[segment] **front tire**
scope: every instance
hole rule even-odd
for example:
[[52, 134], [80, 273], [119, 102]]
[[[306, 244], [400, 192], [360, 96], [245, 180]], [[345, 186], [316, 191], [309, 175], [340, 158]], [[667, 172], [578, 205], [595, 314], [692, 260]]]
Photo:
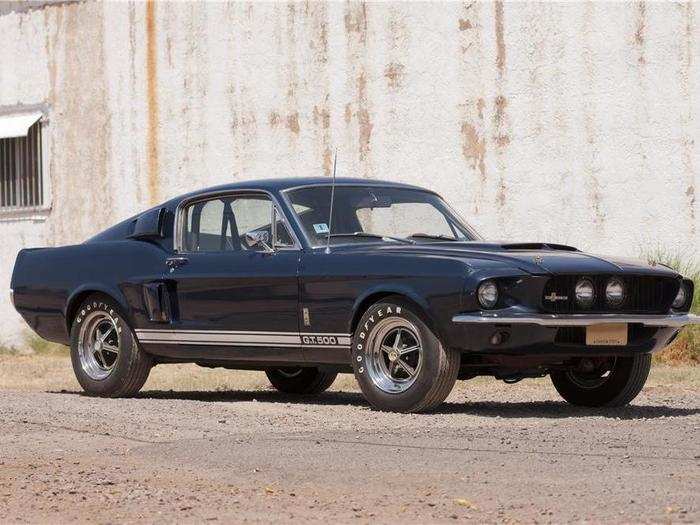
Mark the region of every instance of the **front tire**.
[[298, 367], [285, 367], [268, 370], [266, 372], [267, 377], [274, 388], [282, 392], [290, 394], [300, 394], [305, 395], [320, 394], [329, 388], [337, 377], [337, 373], [324, 372], [316, 368]]
[[460, 355], [444, 347], [414, 306], [397, 298], [390, 297], [369, 307], [359, 322], [353, 338], [352, 359], [355, 376], [366, 399], [377, 409], [398, 412], [418, 412], [432, 410], [444, 401], [454, 387], [459, 369]]
[[114, 301], [102, 295], [92, 295], [81, 304], [73, 321], [70, 335], [71, 359], [75, 375], [82, 388], [89, 394], [106, 397], [126, 397], [135, 395], [145, 383], [152, 367], [152, 358], [138, 346], [134, 333]]
[[562, 371], [551, 372], [551, 379], [558, 393], [568, 402], [574, 405], [590, 407], [617, 407], [629, 404], [641, 391], [648, 377], [651, 364], [651, 354], [637, 354], [627, 357], [617, 357], [597, 372], [583, 372], [580, 368]]

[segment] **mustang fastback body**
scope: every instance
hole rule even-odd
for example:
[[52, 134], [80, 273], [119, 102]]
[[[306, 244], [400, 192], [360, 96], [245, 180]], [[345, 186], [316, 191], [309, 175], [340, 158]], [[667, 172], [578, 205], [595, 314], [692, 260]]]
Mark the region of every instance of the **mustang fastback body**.
[[140, 388], [153, 364], [190, 361], [201, 365], [265, 370], [276, 388], [287, 392], [310, 393], [327, 389], [337, 372], [354, 372], [368, 400], [380, 408], [407, 411], [431, 409], [444, 399], [457, 378], [491, 375], [509, 381], [550, 374], [563, 397], [577, 404], [624, 404], [637, 394], [648, 372], [649, 354], [668, 346], [683, 325], [698, 322], [689, 312], [694, 284], [668, 267], [586, 254], [568, 246], [548, 243], [485, 242], [435, 193], [408, 185], [360, 179], [339, 179], [333, 187], [327, 178], [268, 180], [227, 185], [181, 196], [122, 222], [79, 245], [21, 250], [17, 258], [11, 285], [15, 307], [35, 332], [48, 340], [71, 346], [75, 373], [87, 392], [112, 396], [132, 394]]

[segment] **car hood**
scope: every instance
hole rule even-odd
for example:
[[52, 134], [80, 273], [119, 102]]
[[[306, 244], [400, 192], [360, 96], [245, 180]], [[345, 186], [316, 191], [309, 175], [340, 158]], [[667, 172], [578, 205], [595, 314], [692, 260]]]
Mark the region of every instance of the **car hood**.
[[541, 243], [484, 242], [479, 241], [461, 242], [448, 241], [446, 242], [420, 242], [416, 244], [367, 244], [347, 245], [332, 247], [333, 251], [396, 253], [431, 256], [452, 257], [462, 259], [477, 260], [481, 259], [501, 262], [533, 274], [592, 274], [630, 272], [631, 273], [676, 276], [676, 272], [662, 265], [652, 265], [636, 260], [594, 255], [582, 252], [575, 248], [561, 244]]

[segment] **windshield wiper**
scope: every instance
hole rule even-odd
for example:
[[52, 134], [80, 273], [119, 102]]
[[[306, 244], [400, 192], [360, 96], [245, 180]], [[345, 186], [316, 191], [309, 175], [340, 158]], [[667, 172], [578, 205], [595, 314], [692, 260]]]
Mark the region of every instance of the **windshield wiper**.
[[421, 238], [441, 240], [452, 241], [457, 241], [458, 239], [454, 237], [451, 237], [440, 234], [433, 235], [421, 233], [416, 233], [409, 236], [409, 238]]
[[330, 238], [337, 237], [351, 237], [374, 238], [383, 240], [387, 239], [402, 243], [409, 244], [415, 244], [415, 242], [409, 239], [404, 238], [385, 235], [376, 234], [364, 232], [353, 232], [351, 233], [337, 233], [329, 234]]

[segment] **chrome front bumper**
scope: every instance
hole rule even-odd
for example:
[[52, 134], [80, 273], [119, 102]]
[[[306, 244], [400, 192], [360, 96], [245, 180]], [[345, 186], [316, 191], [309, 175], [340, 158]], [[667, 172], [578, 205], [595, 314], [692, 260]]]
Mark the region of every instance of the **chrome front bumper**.
[[471, 324], [503, 324], [536, 325], [548, 327], [585, 326], [616, 323], [639, 324], [652, 327], [674, 327], [678, 328], [688, 325], [700, 324], [700, 316], [691, 314], [653, 315], [598, 314], [574, 314], [568, 315], [546, 314], [512, 314], [501, 316], [495, 313], [491, 314], [483, 313], [476, 313], [472, 314], [460, 314], [453, 317], [453, 322]]

